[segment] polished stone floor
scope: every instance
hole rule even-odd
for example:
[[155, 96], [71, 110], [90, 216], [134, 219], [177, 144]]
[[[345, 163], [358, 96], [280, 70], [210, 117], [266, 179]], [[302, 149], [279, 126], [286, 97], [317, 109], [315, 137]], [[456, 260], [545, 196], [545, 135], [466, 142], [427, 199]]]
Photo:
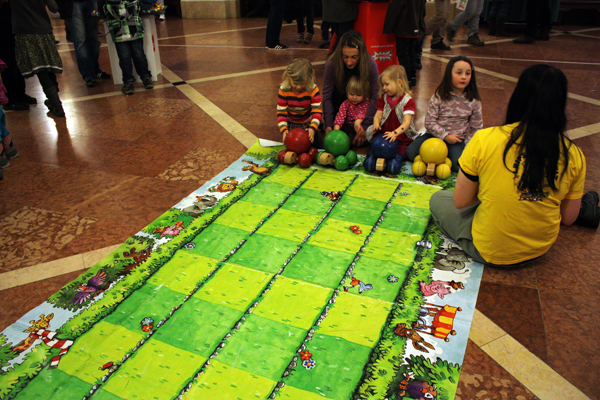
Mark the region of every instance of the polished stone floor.
[[[88, 89], [78, 74], [72, 44], [66, 41], [62, 20], [54, 22], [65, 72], [58, 78], [67, 118], [53, 119], [47, 113], [43, 93], [35, 78], [28, 80], [28, 92], [41, 103], [27, 111], [7, 112], [7, 124], [20, 154], [4, 172], [0, 186], [0, 331], [41, 302], [242, 155], [257, 138], [279, 139], [275, 118], [276, 93], [283, 69], [293, 58], [304, 57], [314, 63], [320, 85], [322, 81], [326, 51], [318, 48], [320, 30], [311, 45], [296, 44], [295, 24], [285, 24], [282, 30], [282, 42], [292, 47], [286, 51], [267, 51], [264, 46], [266, 19], [188, 20], [171, 17], [157, 23], [162, 71], [153, 90], [146, 90], [138, 83], [134, 95], [125, 97], [110, 79]], [[485, 269], [457, 396], [461, 399], [600, 399], [600, 323], [599, 264], [600, 236], [596, 230], [574, 226], [561, 229], [560, 237], [549, 253], [520, 271]], [[562, 68], [569, 80], [568, 126], [569, 134], [582, 149], [588, 161], [586, 190], [600, 190], [600, 26], [562, 25], [553, 29], [550, 41], [517, 46], [508, 38], [489, 37], [484, 26], [480, 35], [487, 45], [480, 47], [467, 46], [465, 31], [460, 31], [451, 51], [430, 51], [428, 37], [414, 95], [417, 103], [417, 128], [422, 128], [427, 102], [440, 81], [448, 57], [461, 54], [471, 57], [476, 67], [485, 127], [502, 124], [506, 106], [521, 70], [540, 61]], [[103, 45], [100, 58], [101, 68], [110, 72], [108, 49]]]

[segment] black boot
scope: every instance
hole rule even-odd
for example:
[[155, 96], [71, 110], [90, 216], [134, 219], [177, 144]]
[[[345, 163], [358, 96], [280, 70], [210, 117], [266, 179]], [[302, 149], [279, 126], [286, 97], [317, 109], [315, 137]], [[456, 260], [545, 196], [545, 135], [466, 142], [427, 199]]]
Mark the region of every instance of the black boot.
[[51, 113], [55, 116], [61, 118], [65, 117], [65, 114], [62, 105], [61, 101], [58, 95], [58, 86], [52, 86], [48, 88], [44, 88], [44, 92], [47, 96], [47, 100], [43, 102], [48, 108]]
[[418, 71], [419, 70], [423, 68], [422, 63], [422, 54], [418, 53], [415, 56], [415, 67]]
[[574, 223], [578, 225], [589, 227], [596, 229], [600, 223], [600, 207], [598, 206], [600, 198], [597, 192], [591, 191], [584, 194], [582, 198], [581, 206], [578, 218]]
[[506, 25], [505, 27], [506, 18], [499, 18], [497, 24], [497, 30], [495, 36], [502, 37], [507, 37], [509, 36], [507, 32], [506, 31]]

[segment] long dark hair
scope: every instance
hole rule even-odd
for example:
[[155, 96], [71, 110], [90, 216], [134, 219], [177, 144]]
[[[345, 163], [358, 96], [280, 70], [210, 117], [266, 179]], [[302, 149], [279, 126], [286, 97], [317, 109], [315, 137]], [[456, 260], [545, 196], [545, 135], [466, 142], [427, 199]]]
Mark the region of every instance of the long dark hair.
[[468, 101], [480, 100], [480, 96], [478, 90], [476, 82], [476, 75], [473, 63], [467, 56], [458, 56], [452, 57], [447, 64], [442, 81], [435, 91], [442, 101], [451, 101], [452, 83], [452, 70], [457, 61], [462, 61], [467, 62], [471, 68], [471, 79], [465, 90]]
[[362, 81], [370, 82], [371, 70], [371, 64], [368, 51], [363, 37], [357, 30], [352, 30], [345, 33], [339, 40], [339, 42], [329, 58], [332, 63], [334, 71], [336, 87], [343, 93], [346, 84], [344, 81], [345, 77], [344, 70], [344, 63], [342, 55], [343, 48], [346, 47], [355, 48], [359, 50], [359, 58], [358, 65], [354, 68], [359, 68], [361, 82]]
[[508, 167], [506, 157], [512, 146], [517, 146], [517, 157], [522, 154], [523, 171], [517, 187], [521, 190], [525, 190], [534, 195], [544, 195], [544, 187], [550, 187], [553, 191], [557, 190], [558, 165], [562, 153], [564, 160], [563, 175], [567, 169], [569, 158], [569, 148], [572, 142], [568, 139], [564, 133], [567, 121], [565, 109], [566, 107], [568, 82], [566, 77], [560, 69], [544, 64], [538, 64], [525, 69], [521, 75], [509, 102], [505, 124], [520, 123], [511, 133], [510, 138], [504, 150], [504, 167], [517, 174], [519, 165], [513, 165], [514, 171]]

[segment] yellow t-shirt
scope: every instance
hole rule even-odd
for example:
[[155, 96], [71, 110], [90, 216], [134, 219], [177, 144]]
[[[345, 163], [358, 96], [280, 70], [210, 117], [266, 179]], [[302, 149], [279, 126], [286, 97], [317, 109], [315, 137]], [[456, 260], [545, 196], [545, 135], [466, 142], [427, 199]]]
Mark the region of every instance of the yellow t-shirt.
[[[481, 202], [474, 215], [472, 231], [474, 245], [487, 262], [502, 265], [523, 262], [545, 254], [557, 238], [561, 222], [560, 204], [563, 199], [579, 199], [583, 194], [586, 168], [584, 156], [577, 146], [569, 142], [569, 162], [567, 170], [563, 176], [564, 160], [561, 156], [556, 193], [549, 188], [544, 195], [537, 197], [516, 189], [522, 172], [522, 162], [520, 163], [517, 176], [505, 167], [503, 159], [504, 150], [512, 131], [519, 123], [485, 129], [478, 131], [466, 147], [458, 162], [465, 173], [479, 178], [479, 186], [478, 197]], [[514, 167], [518, 158], [517, 147], [513, 145], [506, 157], [506, 166], [514, 171]]]

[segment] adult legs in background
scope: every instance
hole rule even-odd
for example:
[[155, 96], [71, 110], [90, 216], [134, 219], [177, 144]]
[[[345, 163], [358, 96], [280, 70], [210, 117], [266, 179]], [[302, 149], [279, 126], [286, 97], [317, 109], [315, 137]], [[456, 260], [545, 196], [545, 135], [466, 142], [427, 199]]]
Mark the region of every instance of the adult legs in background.
[[400, 37], [396, 36], [396, 51], [399, 63], [401, 65], [404, 67], [408, 78], [410, 86], [414, 86], [416, 83], [416, 72], [415, 63], [416, 59], [415, 52], [415, 42], [418, 40], [415, 38], [408, 38]]
[[266, 47], [272, 49], [276, 49], [279, 45], [280, 49], [284, 49], [288, 47], [281, 45], [280, 40], [280, 34], [283, 21], [284, 13], [286, 4], [286, 0], [270, 0], [270, 7], [266, 33]]
[[447, 21], [449, 0], [435, 0], [436, 13], [432, 19], [427, 23], [427, 34], [432, 34], [431, 45], [431, 49], [450, 50], [450, 47], [443, 43], [444, 35], [446, 28]]
[[518, 44], [529, 44], [534, 43], [535, 40], [549, 40], [549, 33], [551, 29], [551, 23], [550, 0], [528, 0], [526, 9], [527, 17], [526, 16], [527, 25], [524, 37], [517, 38], [512, 41]]
[[336, 36], [336, 43], [331, 52], [333, 52], [337, 46], [337, 44], [343, 35], [344, 34], [349, 31], [353, 29], [354, 25], [354, 20], [350, 21], [341, 23], [331, 23], [331, 26], [333, 31]]
[[479, 31], [480, 16], [483, 10], [484, 0], [469, 0], [470, 3], [474, 3], [474, 7], [475, 7], [473, 15], [469, 18], [468, 22], [468, 26], [467, 35], [470, 38], [476, 35], [478, 35]]
[[[449, 23], [446, 27], [446, 36], [448, 40], [452, 42], [458, 30], [465, 23], [469, 20], [468, 37], [472, 33], [475, 28], [475, 34], [478, 34], [479, 21], [478, 19], [482, 11], [483, 7], [483, 0], [469, 0], [466, 7], [464, 11], [457, 15], [452, 22]], [[473, 21], [471, 23], [470, 19], [476, 16], [477, 18], [477, 22]]]
[[73, 16], [66, 20], [70, 26], [79, 71], [87, 86], [91, 87], [95, 85], [95, 79], [96, 75], [100, 70], [98, 62], [99, 56], [100, 43], [98, 39], [98, 29], [97, 20], [91, 17], [91, 4], [87, 2], [81, 2], [73, 1]]
[[422, 69], [422, 59], [423, 45], [425, 36], [420, 36], [415, 42], [415, 69], [418, 70]]

